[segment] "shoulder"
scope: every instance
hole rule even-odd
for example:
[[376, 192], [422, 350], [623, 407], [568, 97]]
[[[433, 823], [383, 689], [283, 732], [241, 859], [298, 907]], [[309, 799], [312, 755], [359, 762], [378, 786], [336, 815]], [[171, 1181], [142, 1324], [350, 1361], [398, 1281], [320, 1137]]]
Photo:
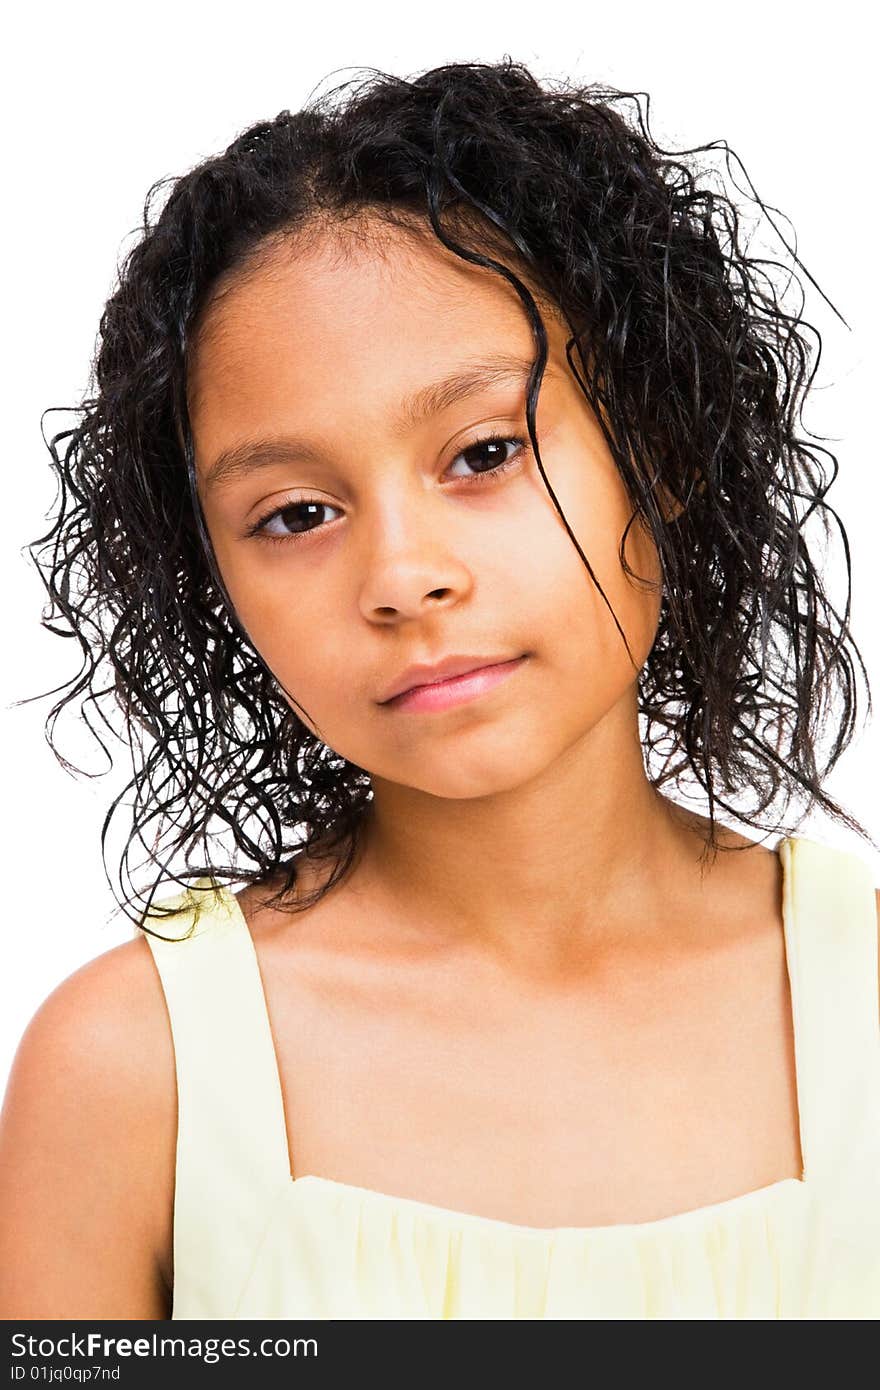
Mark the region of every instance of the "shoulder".
[[[12, 1066], [0, 1118], [0, 1268], [16, 1267], [14, 1292], [0, 1273], [0, 1297], [7, 1316], [161, 1316], [131, 1310], [159, 1306], [169, 1257], [176, 1137], [176, 1090], [173, 1046], [161, 982], [146, 939], [141, 935], [85, 963], [57, 986], [39, 1006], [22, 1036]], [[73, 1273], [60, 1272], [66, 1261]]]
[[44, 1083], [63, 1089], [74, 1078], [82, 1083], [85, 1095], [107, 1099], [115, 1095], [122, 1104], [134, 1085], [143, 1100], [152, 1092], [162, 1093], [155, 1079], [163, 1058], [173, 1063], [173, 1050], [161, 982], [146, 939], [142, 936], [114, 947], [81, 966], [59, 984], [39, 1006], [25, 1030], [17, 1051], [10, 1083], [37, 1079], [36, 1073], [46, 1073]]

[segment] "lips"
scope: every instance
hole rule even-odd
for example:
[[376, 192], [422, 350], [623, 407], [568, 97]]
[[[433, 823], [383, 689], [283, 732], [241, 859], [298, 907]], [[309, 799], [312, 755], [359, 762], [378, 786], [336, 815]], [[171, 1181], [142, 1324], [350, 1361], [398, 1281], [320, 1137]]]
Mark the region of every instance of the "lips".
[[419, 686], [433, 684], [486, 667], [503, 664], [518, 659], [507, 655], [451, 655], [436, 663], [415, 665], [406, 669], [386, 690], [378, 703], [384, 704], [407, 691]]
[[514, 659], [473, 669], [462, 674], [432, 683], [417, 685], [387, 701], [383, 708], [411, 715], [425, 715], [438, 714], [478, 700], [485, 696], [507, 681], [528, 659], [527, 654]]

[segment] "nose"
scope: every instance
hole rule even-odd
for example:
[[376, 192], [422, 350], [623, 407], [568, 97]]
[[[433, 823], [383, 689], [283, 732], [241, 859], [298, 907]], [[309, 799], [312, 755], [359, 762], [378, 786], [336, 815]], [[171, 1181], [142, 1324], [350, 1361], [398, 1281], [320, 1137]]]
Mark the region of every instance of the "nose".
[[393, 518], [387, 515], [376, 523], [368, 540], [368, 560], [360, 594], [361, 610], [369, 620], [403, 620], [421, 617], [426, 611], [442, 606], [450, 606], [467, 595], [472, 588], [473, 577], [468, 566], [456, 551], [451, 539], [438, 533], [436, 512], [430, 520], [425, 514], [425, 499], [421, 498], [422, 518], [415, 516], [417, 506], [409, 506], [405, 517], [401, 507]]
[[470, 584], [463, 566], [448, 558], [433, 562], [424, 558], [414, 557], [389, 560], [375, 567], [362, 592], [361, 600], [364, 613], [370, 620], [418, 618], [428, 610], [443, 606], [451, 606], [469, 590]]

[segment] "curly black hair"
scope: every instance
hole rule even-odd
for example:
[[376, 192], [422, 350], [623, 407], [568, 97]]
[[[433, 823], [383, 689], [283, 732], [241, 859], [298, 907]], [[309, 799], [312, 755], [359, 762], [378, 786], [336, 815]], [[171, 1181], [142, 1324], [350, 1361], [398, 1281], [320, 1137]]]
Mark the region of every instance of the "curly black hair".
[[[147, 193], [140, 238], [125, 258], [103, 312], [87, 397], [76, 407], [78, 424], [46, 441], [61, 487], [54, 527], [28, 546], [51, 598], [42, 625], [80, 643], [85, 662], [78, 677], [33, 699], [68, 690], [46, 717], [46, 737], [57, 758], [53, 726], [62, 707], [81, 695], [86, 725], [89, 702], [132, 753], [134, 776], [106, 814], [101, 834], [102, 858], [111, 817], [133, 788], [132, 828], [119, 865], [120, 886], [136, 838], [157, 871], [139, 927], [163, 879], [194, 889], [193, 878], [282, 884], [272, 902], [294, 911], [314, 903], [352, 864], [371, 790], [369, 773], [329, 749], [301, 720], [240, 625], [218, 570], [197, 495], [186, 391], [187, 363], [206, 307], [280, 236], [308, 237], [325, 226], [371, 216], [434, 236], [457, 255], [506, 277], [519, 294], [539, 348], [528, 385], [527, 426], [544, 482], [593, 580], [540, 463], [533, 418], [548, 345], [537, 301], [557, 306], [571, 330], [567, 359], [601, 426], [634, 510], [651, 529], [662, 565], [663, 595], [656, 641], [637, 679], [648, 762], [666, 739], [670, 746], [650, 779], [655, 788], [690, 769], [708, 795], [708, 850], [717, 851], [715, 804], [756, 829], [763, 815], [777, 828], [797, 797], [872, 838], [820, 785], [853, 737], [858, 699], [854, 655], [871, 696], [865, 665], [849, 629], [851, 571], [846, 530], [824, 498], [839, 469], [835, 456], [796, 434], [796, 416], [813, 378], [803, 318], [784, 309], [763, 261], [745, 254], [736, 204], [683, 157], [727, 143], [669, 152], [656, 145], [640, 92], [538, 80], [507, 54], [499, 64], [449, 63], [407, 79], [375, 70], [245, 131], [225, 149], [175, 180], [159, 179]], [[831, 604], [809, 553], [803, 527], [816, 510], [834, 515], [844, 540], [848, 593], [842, 618]], [[338, 854], [332, 876], [312, 894], [290, 901], [298, 873], [291, 849]], [[249, 866], [212, 862], [210, 837], [227, 830]], [[113, 730], [98, 702], [111, 695], [125, 715], [125, 735]], [[659, 506], [659, 488], [682, 505], [672, 523]], [[824, 766], [816, 764], [829, 713], [835, 726]], [[614, 107], [634, 100], [638, 126]], [[99, 690], [94, 680], [106, 663], [113, 679]], [[171, 191], [156, 217], [153, 202], [168, 182]], [[819, 452], [834, 464], [826, 482]], [[731, 806], [745, 792], [756, 804]], [[182, 850], [186, 871], [170, 866]], [[191, 863], [200, 844], [207, 862]]]

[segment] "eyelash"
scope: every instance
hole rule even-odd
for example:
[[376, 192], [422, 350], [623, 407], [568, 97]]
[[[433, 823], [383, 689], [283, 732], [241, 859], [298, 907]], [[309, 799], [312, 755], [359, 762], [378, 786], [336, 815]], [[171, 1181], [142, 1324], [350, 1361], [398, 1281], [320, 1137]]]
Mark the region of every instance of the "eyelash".
[[[471, 441], [452, 459], [453, 464], [463, 453], [491, 444], [513, 444], [518, 446], [510, 457], [484, 472], [456, 480], [470, 486], [486, 485], [495, 481], [518, 462], [525, 446], [525, 440], [520, 437], [493, 434]], [[331, 507], [331, 504], [307, 497], [298, 499], [273, 508], [261, 517], [247, 530], [246, 535], [273, 544], [284, 544], [295, 543], [324, 528], [319, 525], [308, 530], [283, 536], [272, 535], [263, 529], [277, 516], [301, 506]]]

